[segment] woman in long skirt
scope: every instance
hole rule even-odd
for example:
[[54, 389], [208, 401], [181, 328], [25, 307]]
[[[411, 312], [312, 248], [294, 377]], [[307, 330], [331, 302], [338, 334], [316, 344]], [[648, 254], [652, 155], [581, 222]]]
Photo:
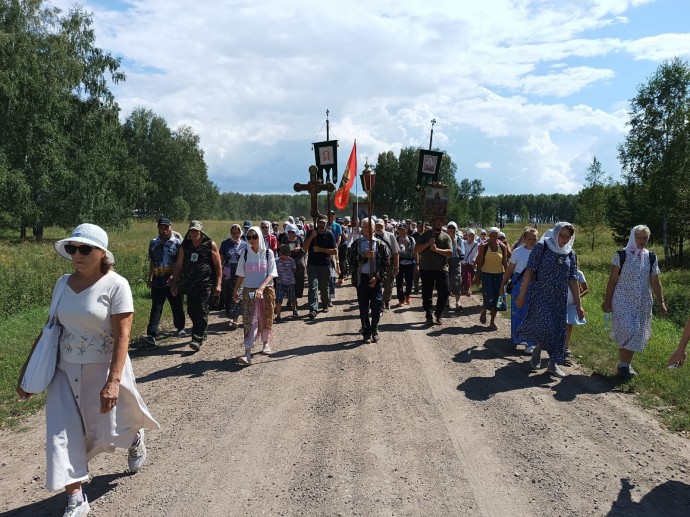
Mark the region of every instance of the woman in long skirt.
[[527, 315], [516, 331], [517, 338], [528, 342], [533, 341], [535, 345], [530, 363], [533, 369], [538, 369], [541, 364], [541, 351], [546, 350], [549, 356], [548, 372], [557, 377], [566, 377], [565, 373], [559, 366], [565, 359], [566, 319], [569, 288], [572, 294], [578, 318], [584, 319], [576, 273], [577, 269], [575, 255], [572, 249], [575, 236], [574, 226], [566, 222], [559, 222], [555, 226], [552, 234], [543, 241], [537, 243], [530, 255], [516, 304], [520, 308], [524, 305], [529, 292]]

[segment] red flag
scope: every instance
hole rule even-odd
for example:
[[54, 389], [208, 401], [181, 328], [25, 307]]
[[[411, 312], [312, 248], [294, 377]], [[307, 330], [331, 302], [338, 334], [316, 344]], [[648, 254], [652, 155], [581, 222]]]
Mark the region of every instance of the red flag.
[[343, 175], [340, 188], [336, 192], [334, 199], [334, 204], [340, 211], [346, 208], [349, 202], [349, 192], [357, 175], [356, 141], [355, 141]]

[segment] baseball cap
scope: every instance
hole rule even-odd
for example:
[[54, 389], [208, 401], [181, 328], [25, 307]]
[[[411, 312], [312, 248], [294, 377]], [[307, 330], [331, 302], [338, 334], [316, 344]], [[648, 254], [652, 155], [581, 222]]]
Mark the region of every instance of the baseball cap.
[[246, 228], [250, 228], [252, 226], [252, 222], [248, 220], [245, 220], [243, 224], [243, 227]]
[[159, 218], [157, 224], [160, 225], [166, 225], [168, 226], [172, 224], [169, 218], [164, 217], [160, 217], [162, 218]]

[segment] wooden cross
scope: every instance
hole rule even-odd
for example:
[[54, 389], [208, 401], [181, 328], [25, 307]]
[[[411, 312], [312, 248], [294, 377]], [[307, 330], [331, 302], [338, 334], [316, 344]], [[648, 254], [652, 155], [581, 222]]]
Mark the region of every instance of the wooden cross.
[[318, 193], [323, 191], [332, 192], [335, 190], [335, 185], [329, 181], [325, 183], [317, 178], [318, 168], [313, 165], [309, 167], [310, 181], [305, 184], [296, 183], [292, 186], [296, 192], [306, 191], [310, 194], [311, 202], [311, 210], [310, 214], [315, 224], [320, 215], [318, 211], [317, 200]]

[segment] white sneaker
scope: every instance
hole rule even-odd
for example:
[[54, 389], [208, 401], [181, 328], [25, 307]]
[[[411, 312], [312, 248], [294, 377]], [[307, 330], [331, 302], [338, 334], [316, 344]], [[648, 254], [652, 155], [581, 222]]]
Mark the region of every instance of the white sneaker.
[[144, 440], [144, 429], [140, 429], [138, 439], [132, 444], [128, 450], [128, 462], [129, 470], [135, 473], [139, 471], [144, 464], [146, 459], [147, 453]]
[[89, 514], [90, 508], [86, 495], [84, 493], [83, 497], [83, 501], [76, 504], [66, 506], [63, 517], [81, 517]]
[[266, 344], [266, 345], [263, 346], [261, 353], [265, 355], [271, 355], [272, 353], [270, 346]]
[[237, 360], [238, 365], [247, 366], [251, 365], [251, 357], [248, 355], [241, 355]]
[[177, 332], [177, 336], [178, 338], [182, 338], [187, 337], [187, 334], [185, 329], [182, 329]]
[[553, 364], [549, 363], [547, 370], [550, 374], [560, 378], [564, 378], [568, 375], [560, 368], [558, 364]]

